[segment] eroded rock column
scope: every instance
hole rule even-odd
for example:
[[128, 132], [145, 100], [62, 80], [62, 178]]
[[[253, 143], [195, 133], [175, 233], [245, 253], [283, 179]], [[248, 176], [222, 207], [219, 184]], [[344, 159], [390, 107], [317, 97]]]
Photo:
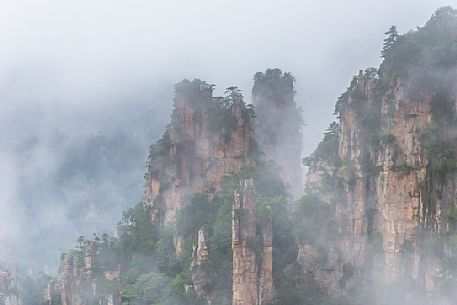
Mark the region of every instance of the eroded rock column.
[[259, 275], [260, 276], [259, 285], [259, 305], [266, 305], [273, 299], [274, 291], [272, 272], [273, 264], [273, 243], [272, 220], [271, 207], [267, 207], [270, 213], [266, 219], [262, 222], [263, 252], [262, 263], [261, 263]]
[[255, 244], [256, 232], [256, 224], [255, 213], [256, 211], [254, 186], [253, 179], [242, 179], [240, 183], [240, 188], [233, 193], [235, 198], [234, 202], [232, 216], [232, 239], [233, 261], [233, 305], [256, 305], [258, 297], [257, 280], [257, 270]]

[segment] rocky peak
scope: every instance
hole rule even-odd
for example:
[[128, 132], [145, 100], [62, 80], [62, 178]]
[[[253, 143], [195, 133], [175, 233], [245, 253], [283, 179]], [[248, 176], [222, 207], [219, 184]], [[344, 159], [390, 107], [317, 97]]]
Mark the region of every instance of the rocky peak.
[[300, 166], [302, 157], [302, 136], [300, 130], [302, 124], [301, 109], [298, 108], [294, 99], [295, 92], [294, 87], [295, 78], [289, 73], [284, 73], [278, 69], [269, 69], [265, 72], [258, 72], [254, 77], [254, 86], [252, 92], [253, 105], [255, 106], [257, 116], [256, 125], [256, 130], [257, 140], [262, 150], [265, 154], [267, 160], [273, 160], [280, 168], [281, 176], [283, 180], [290, 188], [290, 192], [294, 199], [298, 199], [303, 194], [303, 170]]
[[233, 296], [232, 305], [256, 305], [258, 301], [258, 296], [257, 277], [258, 267], [256, 259], [256, 252], [252, 244], [256, 237], [256, 221], [255, 217], [256, 213], [255, 193], [252, 179], [240, 180], [240, 188], [234, 192], [234, 201], [232, 215], [233, 222], [232, 225], [232, 240], [233, 262]]
[[237, 171], [245, 164], [249, 163], [252, 133], [249, 110], [242, 100], [237, 100], [238, 96], [234, 95], [223, 98], [214, 98], [212, 86], [197, 79], [192, 82], [184, 81], [176, 86], [175, 107], [172, 114], [172, 119], [169, 130], [157, 144], [152, 146], [145, 190], [145, 197], [144, 202], [163, 214], [154, 214], [154, 218], [158, 218], [162, 224], [171, 225], [175, 223], [177, 210], [182, 207], [185, 194], [220, 191], [221, 180], [223, 176]]
[[[404, 282], [412, 282], [414, 287], [403, 293], [405, 301], [422, 304], [422, 297], [448, 304], [437, 291], [440, 282], [447, 282], [453, 271], [444, 267], [449, 258], [445, 253], [450, 247], [446, 240], [455, 233], [448, 229], [453, 220], [446, 217], [455, 210], [455, 199], [449, 194], [455, 194], [455, 171], [452, 165], [457, 149], [455, 145], [455, 103], [457, 96], [455, 89], [455, 64], [443, 64], [442, 59], [428, 56], [437, 50], [432, 47], [441, 39], [445, 45], [450, 32], [435, 31], [440, 27], [435, 23], [404, 35], [386, 52], [385, 59], [379, 70], [369, 69], [360, 72], [353, 80], [348, 89], [338, 100], [335, 111], [338, 116], [338, 122], [331, 125], [315, 152], [307, 161], [310, 168], [308, 175], [306, 202], [314, 200], [314, 204], [330, 211], [329, 216], [337, 225], [322, 234], [339, 234], [336, 243], [301, 242], [299, 258], [304, 269], [310, 271], [322, 286], [331, 287], [329, 293], [356, 298], [363, 294], [354, 287], [359, 284], [358, 289], [390, 291], [377, 299], [380, 304], [389, 303], [387, 296]], [[316, 264], [316, 251], [323, 248], [328, 261], [325, 268]], [[432, 255], [425, 241], [434, 240], [438, 248]], [[446, 17], [446, 28], [450, 27], [449, 18], [454, 18], [454, 33], [457, 32], [457, 23], [455, 17]], [[402, 61], [408, 52], [408, 60]], [[409, 49], [414, 44], [418, 49]]]

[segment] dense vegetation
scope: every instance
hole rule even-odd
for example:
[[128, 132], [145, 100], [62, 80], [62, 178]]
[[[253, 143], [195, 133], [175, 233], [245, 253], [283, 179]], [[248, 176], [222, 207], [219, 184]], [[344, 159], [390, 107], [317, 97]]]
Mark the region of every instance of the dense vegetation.
[[[296, 104], [294, 100], [295, 92], [294, 87], [295, 79], [292, 74], [287, 72], [283, 73], [280, 69], [268, 69], [264, 72], [259, 72], [254, 75], [254, 85], [252, 91], [253, 100], [258, 112], [257, 130], [261, 144], [272, 145], [289, 141], [301, 141], [301, 137], [297, 136], [303, 123], [302, 110]], [[272, 108], [277, 110], [272, 112]]]

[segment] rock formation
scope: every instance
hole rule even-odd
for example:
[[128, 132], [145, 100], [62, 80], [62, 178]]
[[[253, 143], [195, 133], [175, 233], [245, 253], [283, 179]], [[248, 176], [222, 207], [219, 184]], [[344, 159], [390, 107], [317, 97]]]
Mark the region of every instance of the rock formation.
[[176, 94], [171, 123], [159, 144], [151, 146], [150, 159], [146, 182], [144, 203], [154, 207], [153, 221], [163, 225], [174, 225], [176, 220], [176, 211], [182, 207], [186, 196], [193, 193], [216, 192], [221, 190], [221, 180], [224, 175], [239, 171], [242, 166], [249, 163], [249, 155], [251, 148], [252, 129], [242, 101], [236, 99], [241, 97], [234, 96], [230, 109], [223, 109], [229, 105], [220, 103], [223, 98], [213, 97], [213, 87], [199, 80], [184, 81], [176, 85]]
[[[213, 97], [213, 87], [200, 80], [177, 83], [171, 122], [161, 140], [151, 146], [143, 201], [125, 219], [125, 223], [118, 228], [118, 238], [128, 240], [127, 244], [138, 242], [131, 239], [136, 229], [147, 230], [152, 242], [162, 243], [148, 250], [151, 260], [165, 260], [164, 267], [158, 266], [160, 272], [165, 272], [173, 255], [182, 264], [190, 245], [192, 245], [192, 261], [181, 267], [190, 271], [190, 279], [181, 285], [190, 300], [193, 294], [199, 300], [208, 304], [265, 305], [270, 303], [274, 296], [273, 271], [273, 223], [271, 210], [265, 218], [257, 218], [254, 182], [252, 178], [244, 178], [241, 172], [254, 169], [258, 153], [254, 144], [253, 118], [255, 113], [250, 105], [246, 105], [239, 90], [235, 87], [228, 88], [226, 97]], [[55, 282], [50, 282], [44, 293], [44, 302], [52, 304], [58, 293], [62, 305], [81, 305], [96, 301], [116, 305], [121, 303], [119, 280], [122, 276], [122, 270], [127, 270], [134, 257], [123, 257], [116, 266], [106, 265], [109, 241], [81, 241], [79, 248], [64, 255], [59, 279]], [[215, 271], [208, 269], [214, 262], [213, 246], [205, 224], [194, 233], [182, 228], [189, 220], [190, 215], [180, 216], [182, 212], [199, 215], [208, 211], [192, 209], [219, 209], [222, 204], [227, 200], [233, 211], [232, 220], [232, 257], [228, 271], [232, 271], [232, 290], [229, 286], [216, 287]], [[234, 186], [235, 196], [224, 200], [224, 182], [226, 178], [240, 184]], [[171, 232], [173, 253], [169, 253], [167, 232]], [[218, 256], [226, 256], [228, 250], [222, 243]], [[138, 215], [148, 215], [147, 221], [139, 220]], [[223, 294], [231, 293], [225, 300]], [[123, 249], [127, 254], [132, 249]], [[221, 231], [222, 236], [230, 232]], [[156, 251], [167, 251], [163, 255]], [[198, 204], [207, 204], [203, 208]]]
[[96, 263], [98, 254], [100, 255], [94, 242], [89, 241], [85, 241], [81, 249], [76, 252], [64, 254], [60, 268], [60, 277], [57, 282], [51, 280], [48, 284], [44, 292], [43, 301], [47, 304], [78, 305], [87, 305], [96, 302], [101, 304], [116, 305], [121, 305], [121, 299], [119, 284], [118, 285], [119, 275], [119, 270], [106, 270], [106, 267]]
[[257, 273], [258, 269], [256, 257], [256, 206], [254, 186], [252, 179], [241, 180], [239, 191], [235, 191], [235, 198], [233, 208], [232, 242], [233, 260], [233, 296], [232, 305], [256, 305], [258, 301]]
[[[152, 146], [144, 201], [145, 205], [152, 207], [152, 222], [161, 226], [174, 226], [176, 222], [176, 212], [189, 202], [185, 201], [191, 194], [202, 193], [216, 195], [221, 194], [223, 177], [240, 171], [243, 166], [255, 165], [252, 155], [253, 128], [249, 114], [249, 110], [244, 103], [240, 94], [235, 88], [229, 88], [230, 95], [225, 98], [214, 98], [212, 86], [198, 80], [191, 82], [184, 81], [176, 86], [176, 95], [171, 125], [158, 145]], [[232, 241], [233, 251], [233, 304], [259, 304], [266, 304], [273, 298], [272, 257], [272, 244], [271, 219], [262, 226], [265, 230], [264, 247], [265, 254], [259, 268], [254, 247], [256, 232], [255, 198], [252, 180], [244, 180], [240, 192], [235, 199], [234, 208]], [[210, 276], [204, 266], [211, 253], [206, 231], [202, 228], [198, 232], [194, 249], [192, 272], [193, 289], [198, 297], [207, 299], [208, 304], [212, 302], [214, 292], [208, 291]], [[176, 233], [174, 237], [176, 252], [179, 256], [185, 241], [183, 237]]]
[[207, 232], [202, 227], [198, 232], [197, 241], [196, 246], [193, 247], [193, 260], [191, 265], [193, 289], [198, 297], [207, 299], [208, 304], [212, 304], [212, 292], [207, 291], [206, 287], [210, 284], [210, 276], [207, 269], [204, 264], [207, 263], [209, 253]]
[[[125, 212], [116, 237], [96, 236], [90, 241], [81, 238], [75, 249], [63, 255], [58, 277], [44, 287], [43, 299], [45, 304], [80, 305], [100, 304], [117, 305], [123, 304], [234, 305], [372, 304], [377, 305], [453, 305], [457, 298], [457, 12], [448, 6], [438, 10], [424, 26], [399, 36], [395, 27], [390, 28], [382, 52], [383, 61], [379, 69], [372, 68], [361, 70], [338, 100], [335, 109], [337, 120], [331, 124], [315, 151], [305, 162], [309, 169], [302, 198], [291, 205], [290, 197], [297, 200], [302, 194], [300, 112], [294, 100], [294, 77], [274, 68], [255, 74], [252, 93], [254, 107], [245, 103], [237, 87], [227, 87], [226, 97], [213, 97], [214, 86], [198, 79], [177, 84], [171, 120], [162, 138], [151, 147], [145, 178], [145, 192], [141, 202]], [[0, 305], [19, 305], [14, 265], [0, 262]]]
[[256, 124], [256, 138], [260, 147], [265, 154], [266, 159], [273, 161], [279, 166], [283, 181], [289, 186], [291, 195], [295, 199], [301, 198], [303, 191], [303, 169], [301, 168], [302, 150], [302, 136], [300, 130], [302, 124], [301, 111], [297, 106], [294, 100], [295, 91], [294, 86], [295, 78], [289, 73], [283, 73], [278, 69], [268, 69], [265, 73], [259, 72], [254, 76], [254, 86], [252, 92], [253, 104], [255, 107], [257, 117]]
[[[305, 200], [328, 212], [326, 219], [332, 222], [322, 232], [322, 238], [304, 238], [300, 243], [299, 260], [305, 272], [311, 272], [317, 281], [333, 296], [348, 296], [352, 301], [364, 294], [359, 290], [380, 291], [376, 298], [378, 304], [409, 302], [413, 304], [451, 304], [445, 300], [445, 293], [437, 288], [444, 282], [450, 283], [454, 269], [448, 267], [453, 259], [450, 250], [449, 238], [455, 234], [454, 212], [456, 208], [456, 176], [454, 164], [457, 150], [455, 116], [457, 98], [455, 65], [444, 64], [428, 57], [430, 51], [427, 31], [434, 31], [441, 27], [443, 22], [437, 14], [424, 28], [406, 35], [401, 42], [416, 43], [422, 39], [419, 45], [423, 50], [415, 54], [418, 64], [414, 69], [406, 64], [396, 61], [397, 48], [387, 52], [386, 59], [379, 70], [367, 69], [354, 78], [348, 90], [338, 100], [336, 110], [339, 122], [332, 124], [321, 143], [311, 157], [306, 160], [309, 167]], [[325, 257], [325, 263], [316, 263], [320, 258]], [[332, 235], [338, 238], [331, 240]]]
[[273, 299], [275, 293], [273, 279], [273, 232], [272, 223], [271, 206], [268, 206], [267, 209], [269, 213], [266, 218], [261, 225], [262, 247], [262, 260], [259, 267], [259, 290], [258, 305], [264, 305], [269, 304]]

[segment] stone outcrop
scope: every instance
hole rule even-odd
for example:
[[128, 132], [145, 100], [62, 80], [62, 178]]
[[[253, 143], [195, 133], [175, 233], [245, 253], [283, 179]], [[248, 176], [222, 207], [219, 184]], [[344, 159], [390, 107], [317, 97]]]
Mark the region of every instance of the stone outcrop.
[[[184, 206], [189, 195], [196, 193], [203, 193], [216, 195], [222, 192], [222, 178], [226, 175], [237, 173], [244, 166], [253, 165], [252, 152], [253, 128], [246, 105], [234, 95], [228, 98], [213, 97], [213, 87], [195, 79], [193, 82], [184, 82], [176, 86], [176, 95], [171, 125], [161, 141], [151, 148], [150, 164], [146, 178], [145, 196], [143, 201], [145, 205], [152, 207], [152, 222], [160, 226], [175, 226], [177, 211]], [[243, 186], [235, 201], [233, 224], [233, 304], [259, 304], [266, 304], [273, 298], [272, 259], [272, 228], [271, 219], [262, 226], [265, 236], [263, 243], [265, 255], [259, 267], [256, 258], [256, 222], [254, 188], [252, 180], [243, 180]], [[186, 287], [186, 291], [193, 290], [198, 297], [205, 299], [210, 305], [214, 297], [212, 292], [207, 289], [210, 285], [211, 277], [205, 265], [211, 253], [206, 230], [202, 228], [196, 237], [191, 268], [192, 272], [192, 287]], [[173, 237], [177, 255], [181, 252], [184, 239], [176, 233]]]
[[252, 93], [253, 104], [255, 107], [257, 117], [256, 124], [256, 138], [259, 145], [264, 153], [267, 160], [274, 161], [279, 167], [281, 177], [290, 189], [290, 193], [294, 199], [300, 198], [303, 194], [303, 170], [301, 166], [302, 154], [302, 136], [300, 130], [302, 122], [301, 111], [297, 106], [294, 100], [295, 91], [294, 86], [295, 78], [289, 73], [283, 73], [278, 69], [269, 69], [264, 73], [260, 72], [255, 75]]
[[[150, 211], [150, 223], [157, 232], [171, 228], [174, 249], [177, 257], [182, 253], [184, 246], [193, 245], [192, 261], [189, 267], [191, 280], [185, 284], [184, 290], [209, 304], [222, 300], [230, 302], [230, 296], [225, 295], [228, 291], [225, 287], [213, 289], [215, 279], [208, 266], [212, 253], [207, 230], [203, 226], [195, 236], [189, 234], [185, 236], [178, 232], [177, 218], [179, 210], [192, 204], [191, 199], [194, 194], [203, 194], [210, 203], [218, 196], [223, 196], [222, 181], [224, 177], [236, 174], [245, 167], [255, 166], [254, 149], [253, 112], [249, 105], [245, 104], [239, 91], [233, 87], [228, 89], [231, 93], [223, 98], [213, 96], [213, 87], [199, 80], [184, 81], [176, 86], [176, 95], [170, 124], [161, 140], [151, 146], [144, 195], [141, 206], [146, 211]], [[233, 202], [232, 242], [233, 256], [233, 305], [266, 305], [274, 298], [273, 275], [273, 247], [272, 216], [267, 217], [261, 223], [257, 223], [256, 212], [255, 189], [253, 179], [242, 179]], [[115, 270], [108, 269], [99, 263], [99, 250], [94, 242], [86, 242], [76, 251], [65, 255], [61, 264], [60, 277], [56, 282], [50, 282], [44, 293], [44, 302], [51, 304], [55, 301], [57, 293], [62, 305], [86, 305], [95, 300], [108, 304], [119, 305], [121, 300], [119, 282], [122, 268]], [[127, 219], [125, 224], [118, 228], [118, 235], [130, 234], [128, 230], [136, 225], [133, 219]], [[110, 292], [102, 291], [101, 287], [108, 282], [114, 284]], [[261, 260], [257, 261], [258, 253], [262, 253]], [[261, 231], [255, 232], [258, 224]]]
[[44, 292], [43, 293], [43, 303], [49, 305], [55, 304], [57, 300], [60, 300], [60, 298], [58, 295], [58, 294], [54, 280], [50, 280], [47, 285]]
[[62, 305], [70, 305], [74, 302], [72, 302], [73, 296], [72, 290], [73, 282], [73, 256], [70, 254], [65, 254], [63, 261], [63, 264], [61, 276], [61, 301]]
[[232, 305], [257, 305], [258, 299], [257, 274], [258, 270], [255, 245], [256, 237], [256, 207], [254, 186], [252, 179], [241, 180], [239, 190], [235, 191], [235, 197], [232, 215], [233, 222], [232, 227], [233, 274], [233, 296]]
[[[411, 293], [410, 299], [421, 304], [417, 299], [433, 294], [437, 281], [446, 276], [420, 244], [425, 236], [437, 236], [448, 229], [449, 224], [442, 216], [445, 210], [453, 210], [455, 206], [455, 178], [450, 172], [443, 181], [436, 172], [437, 168], [434, 164], [443, 162], [443, 156], [439, 162], [435, 154], [430, 154], [429, 147], [434, 144], [426, 138], [431, 129], [437, 128], [445, 140], [451, 143], [455, 140], [456, 132], [433, 119], [433, 104], [438, 92], [434, 91], [420, 91], [412, 80], [396, 78], [390, 87], [382, 86], [380, 80], [366, 72], [361, 71], [348, 90], [340, 99], [339, 123], [335, 136], [339, 140], [333, 148], [337, 155], [331, 160], [319, 156], [325, 155], [317, 150], [311, 158], [307, 182], [307, 194], [314, 196], [331, 207], [339, 236], [336, 244], [315, 245], [302, 242], [300, 246], [299, 261], [306, 272], [311, 272], [320, 284], [328, 290], [329, 294], [336, 296], [349, 294], [355, 283], [363, 283], [377, 287], [390, 287], [404, 281], [412, 281], [420, 293]], [[327, 262], [325, 267], [315, 263], [319, 245], [326, 249]], [[457, 97], [452, 94], [445, 97], [453, 108]]]
[[[432, 117], [430, 109], [431, 96], [425, 97], [419, 100], [413, 99], [405, 93], [406, 89], [400, 81], [392, 91], [393, 99], [390, 101], [384, 100], [382, 107], [382, 112], [385, 117], [393, 106], [395, 110], [395, 116], [386, 123], [385, 134], [389, 134], [394, 140], [389, 143], [384, 143], [375, 162], [380, 173], [376, 180], [376, 197], [377, 205], [374, 210], [374, 222], [380, 224], [376, 229], [382, 235], [384, 258], [384, 279], [387, 283], [400, 280], [405, 273], [412, 273], [411, 266], [405, 265], [402, 259], [402, 251], [407, 244], [415, 246], [417, 230], [426, 219], [421, 208], [426, 198], [422, 197], [419, 182], [426, 180], [429, 162], [425, 154], [420, 132], [430, 125]], [[408, 275], [413, 278], [413, 273]]]
[[259, 290], [258, 305], [267, 305], [273, 300], [275, 291], [274, 289], [273, 276], [273, 232], [272, 223], [271, 206], [267, 207], [267, 208], [270, 213], [268, 215], [261, 225], [262, 245], [262, 260], [259, 267]]
[[[43, 301], [47, 304], [78, 305], [87, 305], [94, 302], [111, 305], [121, 305], [121, 299], [120, 288], [118, 283], [120, 275], [119, 270], [104, 270], [105, 268], [97, 263], [98, 250], [94, 242], [86, 241], [82, 249], [76, 253], [70, 253], [64, 254], [60, 267], [59, 278], [57, 281], [51, 280], [48, 284], [43, 294]], [[99, 283], [111, 283], [110, 288], [102, 290], [98, 287]]]
[[196, 294], [199, 298], [203, 298], [207, 300], [208, 304], [212, 304], [213, 297], [211, 292], [206, 289], [210, 283], [210, 277], [208, 268], [205, 265], [207, 262], [209, 254], [208, 242], [208, 238], [207, 233], [202, 227], [198, 232], [197, 241], [196, 246], [193, 247], [193, 260], [191, 266], [192, 274], [192, 278], [193, 288]]
[[244, 165], [249, 164], [249, 153], [251, 149], [252, 130], [250, 121], [243, 110], [245, 106], [242, 101], [235, 101], [229, 109], [220, 109], [218, 105], [222, 98], [213, 97], [213, 87], [197, 79], [192, 82], [184, 81], [176, 86], [176, 94], [172, 116], [171, 124], [160, 143], [151, 147], [150, 161], [146, 181], [144, 203], [153, 207], [155, 211], [152, 216], [153, 222], [157, 222], [161, 225], [174, 225], [176, 220], [176, 211], [181, 208], [186, 197], [191, 194], [206, 192], [213, 193], [221, 190], [221, 180], [224, 175], [236, 172]]

